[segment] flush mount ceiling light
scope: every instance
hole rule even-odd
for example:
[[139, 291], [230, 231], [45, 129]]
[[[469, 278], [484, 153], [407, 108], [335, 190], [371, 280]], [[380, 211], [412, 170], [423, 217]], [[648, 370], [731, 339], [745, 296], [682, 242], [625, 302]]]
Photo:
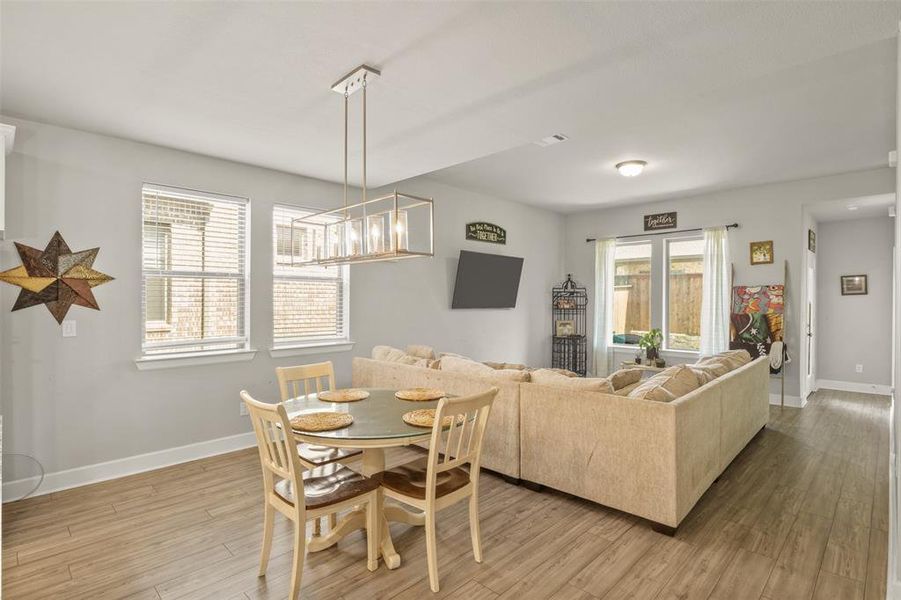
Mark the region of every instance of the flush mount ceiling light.
[[[367, 169], [366, 104], [368, 84], [380, 76], [380, 71], [366, 65], [361, 65], [332, 85], [330, 89], [344, 96], [344, 201], [341, 207], [293, 219], [291, 230], [292, 266], [329, 266], [433, 256], [433, 199], [397, 192], [367, 200]], [[349, 97], [362, 89], [362, 184], [361, 201], [348, 205], [348, 113]]]
[[641, 160], [630, 160], [628, 161], [621, 162], [615, 165], [616, 168], [621, 175], [627, 177], [633, 177], [641, 174], [648, 162]]
[[847, 208], [850, 211], [854, 211], [858, 210], [859, 206], [858, 205], [850, 204], [852, 205], [848, 205]]

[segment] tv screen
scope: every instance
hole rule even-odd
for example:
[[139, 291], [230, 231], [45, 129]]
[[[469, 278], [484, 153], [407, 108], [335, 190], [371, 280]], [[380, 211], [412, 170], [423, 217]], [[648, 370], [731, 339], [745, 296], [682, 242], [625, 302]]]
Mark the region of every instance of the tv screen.
[[523, 263], [523, 258], [465, 251], [460, 252], [452, 305], [452, 309], [475, 308], [515, 308]]

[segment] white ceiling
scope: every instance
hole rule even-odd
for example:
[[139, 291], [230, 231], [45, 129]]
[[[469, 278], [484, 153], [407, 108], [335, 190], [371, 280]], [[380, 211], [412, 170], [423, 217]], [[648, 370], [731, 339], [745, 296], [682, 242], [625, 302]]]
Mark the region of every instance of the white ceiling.
[[[0, 107], [4, 114], [144, 141], [335, 181], [341, 178], [342, 102], [328, 86], [363, 61], [384, 70], [369, 92], [369, 184], [374, 187], [426, 173], [444, 182], [563, 211], [882, 166], [894, 143], [895, 37], [901, 2], [697, 3], [606, 2], [602, 3], [205, 3], [3, 2]], [[632, 157], [650, 162], [644, 175], [630, 180], [617, 176], [612, 164]], [[542, 149], [530, 143], [558, 131], [571, 137], [570, 142]]]
[[890, 214], [889, 209], [895, 206], [895, 194], [887, 193], [839, 200], [820, 202], [806, 206], [807, 210], [816, 222], [853, 220], [880, 217], [889, 218]]

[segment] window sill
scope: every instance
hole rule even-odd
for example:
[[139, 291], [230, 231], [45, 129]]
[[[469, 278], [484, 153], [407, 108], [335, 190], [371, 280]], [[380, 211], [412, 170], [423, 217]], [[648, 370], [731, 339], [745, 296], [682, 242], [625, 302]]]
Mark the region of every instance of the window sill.
[[[699, 356], [699, 351], [694, 350], [672, 349], [664, 349], [659, 350], [661, 355], [686, 356]], [[631, 351], [636, 352], [641, 351], [643, 354], [643, 350], [637, 345], [615, 344], [611, 344], [609, 347], [617, 351]]]
[[176, 354], [153, 356], [145, 356], [135, 359], [135, 363], [138, 369], [142, 371], [193, 366], [199, 366], [213, 364], [250, 361], [256, 356], [257, 349], [232, 350]]
[[309, 344], [303, 344], [280, 346], [274, 347], [269, 350], [269, 354], [273, 358], [317, 354], [337, 353], [349, 351], [353, 349], [355, 342], [351, 341], [337, 341], [335, 342], [320, 342]]

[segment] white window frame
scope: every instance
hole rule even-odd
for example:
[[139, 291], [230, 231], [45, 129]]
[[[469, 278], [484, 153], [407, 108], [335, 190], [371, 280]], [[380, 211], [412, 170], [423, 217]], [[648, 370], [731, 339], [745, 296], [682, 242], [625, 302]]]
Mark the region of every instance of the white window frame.
[[[141, 292], [141, 341], [140, 356], [134, 361], [140, 370], [150, 370], [162, 368], [251, 360], [257, 351], [251, 347], [250, 291], [251, 285], [251, 221], [250, 198], [154, 183], [145, 181], [141, 187], [141, 207], [140, 216], [142, 250], [140, 254]], [[146, 343], [146, 332], [145, 279], [149, 273], [144, 269], [143, 238], [145, 219], [143, 208], [144, 195], [149, 191], [156, 190], [167, 195], [206, 199], [243, 205], [244, 212], [243, 275], [244, 292], [243, 307], [238, 319], [243, 331], [243, 336], [224, 338], [211, 338], [203, 341], [191, 340], [176, 342]], [[180, 277], [211, 278], [233, 277], [232, 273], [180, 270], [171, 272]], [[237, 347], [226, 349], [206, 349], [178, 351], [177, 347], [206, 346], [234, 343]], [[173, 348], [172, 352], [158, 353], [146, 352], [155, 348]]]
[[313, 338], [295, 338], [275, 341], [275, 284], [277, 280], [310, 280], [316, 277], [295, 275], [278, 272], [276, 267], [278, 246], [277, 227], [275, 220], [275, 212], [280, 209], [296, 213], [296, 217], [308, 216], [320, 212], [320, 209], [284, 203], [275, 203], [270, 214], [272, 220], [271, 235], [272, 259], [270, 263], [272, 270], [271, 288], [272, 292], [272, 319], [270, 331], [272, 342], [269, 353], [274, 357], [343, 352], [352, 350], [354, 343], [351, 338], [350, 302], [351, 296], [350, 269], [348, 265], [334, 266], [327, 268], [341, 270], [342, 290], [342, 315], [343, 335], [335, 337]]

